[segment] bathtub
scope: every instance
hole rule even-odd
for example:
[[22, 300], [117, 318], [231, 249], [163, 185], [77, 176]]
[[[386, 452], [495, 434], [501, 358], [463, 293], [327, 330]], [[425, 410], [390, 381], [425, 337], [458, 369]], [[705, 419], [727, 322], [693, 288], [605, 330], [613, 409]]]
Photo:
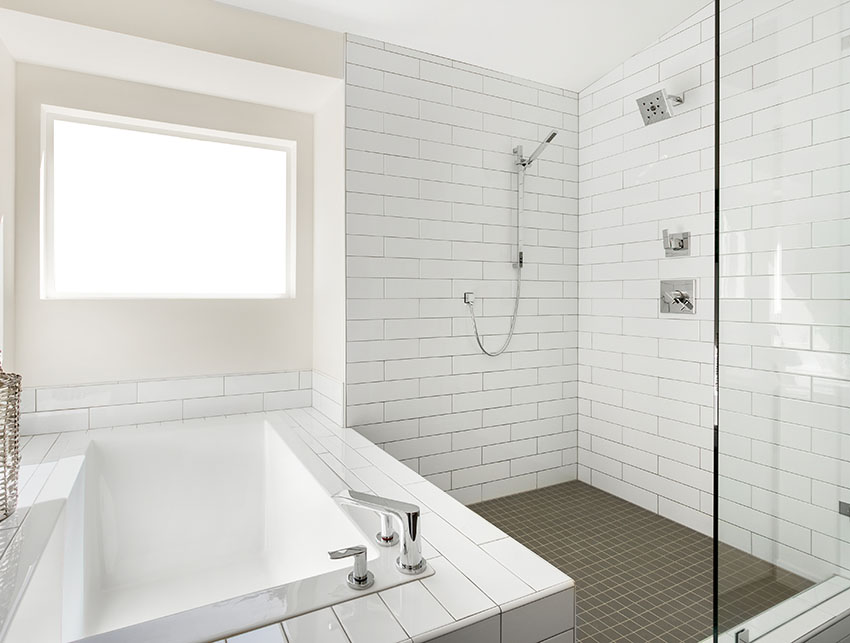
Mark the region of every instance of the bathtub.
[[345, 486], [288, 427], [264, 415], [115, 431], [89, 441], [55, 521], [36, 565], [30, 565], [23, 593], [5, 629], [4, 643], [89, 641], [100, 643], [148, 641], [183, 643], [210, 641], [361, 595], [344, 584], [350, 560], [330, 561], [327, 551], [357, 544], [367, 545], [377, 591], [412, 579], [394, 571], [391, 552], [372, 545], [377, 518], [359, 515], [360, 525], [330, 497]]

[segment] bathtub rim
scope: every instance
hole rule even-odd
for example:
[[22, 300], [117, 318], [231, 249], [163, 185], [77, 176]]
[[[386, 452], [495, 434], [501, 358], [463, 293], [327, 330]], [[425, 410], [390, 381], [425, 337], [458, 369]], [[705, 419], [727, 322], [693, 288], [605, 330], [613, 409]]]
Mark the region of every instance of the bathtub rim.
[[[366, 591], [351, 590], [344, 581], [348, 570], [339, 570], [261, 590], [99, 634], [64, 640], [60, 634], [53, 643], [134, 643], [155, 640], [159, 643], [204, 643], [225, 638], [433, 575], [432, 567], [417, 576], [404, 575], [395, 568], [395, 548], [378, 551], [378, 558], [370, 560], [370, 567], [376, 578], [375, 584]], [[14, 546], [20, 548], [22, 556], [13, 570], [0, 569], [0, 615], [0, 641], [4, 641], [27, 590], [29, 583], [66, 508], [67, 500], [85, 467], [85, 450], [98, 437], [94, 436], [59, 456], [53, 470], [6, 551]], [[107, 439], [120, 439], [123, 432], [167, 431], [179, 427], [225, 426], [236, 431], [247, 422], [261, 422], [271, 426], [321, 487], [330, 495], [350, 487], [306, 442], [310, 437], [287, 419], [286, 414], [273, 412], [204, 419], [169, 422], [159, 426], [116, 428]], [[374, 529], [378, 520], [367, 521], [362, 512], [343, 510], [346, 515], [365, 536]]]

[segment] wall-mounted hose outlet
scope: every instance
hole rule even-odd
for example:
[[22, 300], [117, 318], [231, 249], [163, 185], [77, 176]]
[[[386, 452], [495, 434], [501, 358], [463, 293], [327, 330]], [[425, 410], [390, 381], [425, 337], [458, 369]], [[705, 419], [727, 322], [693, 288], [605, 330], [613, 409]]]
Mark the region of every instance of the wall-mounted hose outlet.
[[666, 258], [677, 257], [686, 257], [691, 255], [690, 233], [688, 232], [669, 234], [668, 230], [664, 229], [662, 233], [663, 237], [663, 244]]
[[465, 292], [463, 296], [463, 300], [465, 304], [469, 305], [473, 305], [475, 300], [475, 296], [474, 292]]

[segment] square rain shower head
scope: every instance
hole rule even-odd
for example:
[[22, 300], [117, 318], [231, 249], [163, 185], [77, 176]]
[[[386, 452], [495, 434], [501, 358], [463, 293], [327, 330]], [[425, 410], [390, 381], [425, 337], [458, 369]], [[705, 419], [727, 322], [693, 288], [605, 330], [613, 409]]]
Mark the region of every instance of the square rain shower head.
[[682, 104], [683, 100], [679, 97], [673, 96], [668, 96], [666, 90], [662, 89], [661, 90], [640, 98], [636, 101], [645, 125], [650, 125], [663, 120], [671, 118], [674, 114], [674, 109], [676, 105]]

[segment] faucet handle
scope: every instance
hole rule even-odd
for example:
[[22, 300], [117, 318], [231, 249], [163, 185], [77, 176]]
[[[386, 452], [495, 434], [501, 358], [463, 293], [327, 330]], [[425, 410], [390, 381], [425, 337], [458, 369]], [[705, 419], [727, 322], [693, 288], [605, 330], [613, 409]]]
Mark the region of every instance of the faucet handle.
[[328, 552], [330, 559], [335, 560], [351, 557], [355, 558], [353, 570], [347, 575], [347, 583], [352, 589], [361, 590], [366, 589], [374, 584], [374, 576], [367, 568], [367, 548], [362, 545], [358, 545]]
[[349, 547], [328, 552], [330, 559], [335, 560], [350, 557], [354, 557], [366, 554], [366, 546], [360, 545]]

